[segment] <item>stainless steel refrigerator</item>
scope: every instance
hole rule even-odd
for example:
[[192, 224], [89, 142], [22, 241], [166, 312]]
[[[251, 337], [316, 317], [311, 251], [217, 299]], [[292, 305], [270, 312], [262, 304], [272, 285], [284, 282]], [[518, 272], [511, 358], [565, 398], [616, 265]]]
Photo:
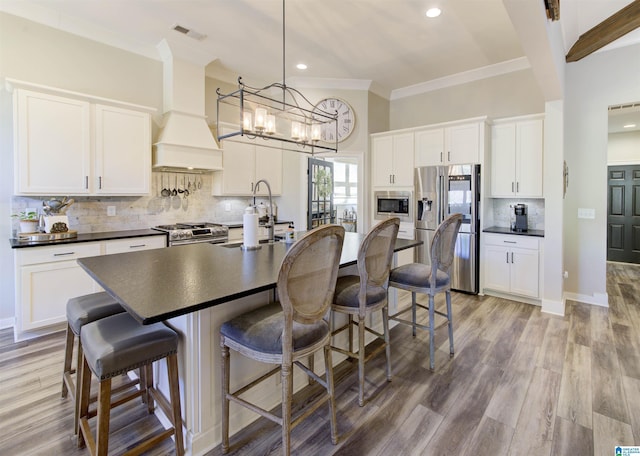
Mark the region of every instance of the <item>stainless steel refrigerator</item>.
[[451, 214], [460, 213], [464, 216], [456, 244], [454, 262], [451, 268], [452, 289], [472, 293], [479, 293], [479, 202], [480, 165], [468, 164], [462, 165], [420, 167], [415, 169], [416, 227], [416, 237], [425, 243], [416, 249], [415, 261], [430, 265], [430, 247], [432, 238], [439, 224]]

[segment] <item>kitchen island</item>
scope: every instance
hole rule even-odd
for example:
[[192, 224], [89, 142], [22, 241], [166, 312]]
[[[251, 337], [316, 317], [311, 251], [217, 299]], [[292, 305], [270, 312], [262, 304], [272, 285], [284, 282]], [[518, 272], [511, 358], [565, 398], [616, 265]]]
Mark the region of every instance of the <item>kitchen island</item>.
[[[186, 429], [186, 444], [189, 454], [203, 454], [220, 443], [220, 421], [219, 328], [222, 323], [253, 308], [273, 301], [280, 264], [290, 245], [284, 243], [262, 244], [259, 250], [245, 251], [234, 245], [197, 244], [155, 250], [78, 259], [78, 262], [100, 286], [116, 299], [141, 323], [146, 324], [164, 320], [180, 333], [180, 369], [182, 402], [182, 415]], [[256, 378], [268, 371], [270, 366], [237, 356], [232, 358], [232, 387]], [[356, 264], [358, 248], [365, 235], [355, 233], [346, 233], [340, 264], [343, 272]], [[280, 398], [280, 387], [275, 380], [272, 385], [267, 382], [248, 394], [251, 399], [259, 401], [264, 408], [269, 409], [277, 405]], [[230, 418], [232, 434], [259, 417], [248, 410], [232, 407]], [[395, 252], [418, 246], [420, 241], [397, 239]], [[294, 374], [294, 390], [306, 386], [306, 376]], [[159, 374], [154, 376], [162, 383], [167, 375]], [[168, 392], [167, 385], [160, 383], [159, 388]], [[163, 363], [158, 363], [155, 369], [164, 369]]]

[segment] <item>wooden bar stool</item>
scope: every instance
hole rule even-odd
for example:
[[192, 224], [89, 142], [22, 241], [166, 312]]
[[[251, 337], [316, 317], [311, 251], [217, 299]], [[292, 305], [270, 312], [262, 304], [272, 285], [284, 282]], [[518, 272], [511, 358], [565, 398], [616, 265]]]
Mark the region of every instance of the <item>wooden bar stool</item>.
[[[78, 401], [80, 382], [75, 380], [73, 374], [81, 371], [82, 345], [79, 336], [84, 325], [102, 318], [124, 312], [124, 308], [104, 291], [76, 297], [68, 300], [66, 308], [67, 322], [66, 338], [62, 388], [62, 397], [66, 397], [69, 392], [76, 403], [74, 409], [74, 432], [77, 432], [78, 418]], [[72, 368], [73, 348], [76, 337], [78, 337], [77, 368]]]
[[[95, 321], [84, 326], [80, 336], [83, 349], [83, 365], [81, 373], [78, 444], [79, 447], [86, 443], [92, 455], [106, 456], [108, 452], [110, 413], [111, 408], [120, 405], [144, 394], [148, 394], [147, 404], [149, 413], [153, 413], [154, 399], [174, 426], [164, 431], [157, 433], [128, 451], [127, 455], [140, 454], [165, 439], [175, 435], [176, 455], [184, 455], [177, 356], [178, 334], [162, 323], [142, 325], [127, 313], [122, 313]], [[138, 368], [146, 371], [145, 386], [111, 403], [111, 378]], [[167, 404], [164, 398], [153, 386], [151, 366], [153, 362], [165, 358], [167, 361], [171, 404]], [[99, 387], [97, 413], [89, 413], [89, 400], [92, 373], [98, 378]], [[97, 414], [96, 439], [92, 435], [89, 423], [89, 419]]]

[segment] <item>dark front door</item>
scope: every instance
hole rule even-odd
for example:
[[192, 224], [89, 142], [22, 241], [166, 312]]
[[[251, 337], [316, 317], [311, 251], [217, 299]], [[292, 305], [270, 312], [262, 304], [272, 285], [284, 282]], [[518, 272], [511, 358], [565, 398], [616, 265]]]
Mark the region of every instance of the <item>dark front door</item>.
[[614, 261], [640, 264], [640, 165], [628, 165], [624, 166], [608, 166], [608, 203], [607, 232], [607, 261]]
[[307, 229], [310, 230], [324, 224], [331, 224], [335, 223], [335, 217], [333, 205], [333, 162], [310, 158], [308, 160], [308, 212]]

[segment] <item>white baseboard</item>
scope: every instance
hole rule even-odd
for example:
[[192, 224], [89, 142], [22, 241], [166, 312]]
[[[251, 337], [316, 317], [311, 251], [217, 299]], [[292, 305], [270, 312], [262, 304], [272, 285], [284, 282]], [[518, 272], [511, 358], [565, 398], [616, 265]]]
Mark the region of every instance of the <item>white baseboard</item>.
[[569, 300], [576, 301], [588, 304], [600, 306], [605, 307], [609, 307], [608, 300], [608, 293], [593, 293], [593, 295], [587, 295], [575, 293], [565, 292], [564, 295], [564, 301]]
[[542, 312], [554, 315], [563, 316], [565, 315], [565, 299], [558, 301], [554, 300], [542, 299], [542, 306], [541, 310]]

